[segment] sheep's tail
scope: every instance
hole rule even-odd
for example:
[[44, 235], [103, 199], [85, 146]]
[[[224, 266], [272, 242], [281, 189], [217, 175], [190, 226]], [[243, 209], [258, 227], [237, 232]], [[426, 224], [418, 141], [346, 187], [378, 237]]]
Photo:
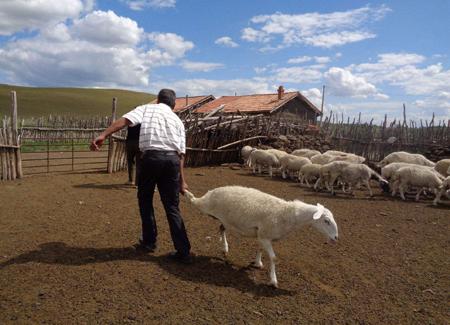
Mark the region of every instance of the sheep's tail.
[[195, 195], [187, 190], [185, 190], [184, 195], [188, 200], [191, 203], [193, 203], [198, 199], [194, 196]]

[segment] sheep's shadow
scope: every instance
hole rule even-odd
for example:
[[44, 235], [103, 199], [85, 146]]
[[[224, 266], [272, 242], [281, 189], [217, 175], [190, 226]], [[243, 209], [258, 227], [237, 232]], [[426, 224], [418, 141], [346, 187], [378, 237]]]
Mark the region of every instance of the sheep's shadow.
[[157, 256], [136, 251], [133, 247], [88, 248], [82, 247], [73, 247], [61, 242], [52, 242], [39, 245], [39, 249], [28, 252], [22, 254], [0, 263], [0, 271], [10, 265], [23, 264], [33, 262], [48, 264], [56, 264], [72, 266], [77, 266], [114, 261], [129, 260], [156, 263], [161, 268], [167, 272], [179, 278], [189, 282], [204, 283], [221, 287], [232, 287], [237, 289], [242, 292], [250, 292], [257, 296], [263, 296], [270, 297], [286, 295], [293, 295], [294, 293], [288, 290], [282, 289], [276, 289], [264, 284], [257, 284], [249, 277], [250, 269], [249, 267], [240, 268], [232, 265], [218, 258], [214, 257], [198, 255], [194, 257], [194, 263], [191, 265], [180, 264], [172, 260], [166, 255]]
[[117, 190], [123, 190], [134, 189], [134, 187], [130, 185], [126, 184], [105, 184], [91, 183], [87, 183], [85, 184], [73, 185], [74, 188], [89, 189], [97, 189], [112, 190], [110, 189]]

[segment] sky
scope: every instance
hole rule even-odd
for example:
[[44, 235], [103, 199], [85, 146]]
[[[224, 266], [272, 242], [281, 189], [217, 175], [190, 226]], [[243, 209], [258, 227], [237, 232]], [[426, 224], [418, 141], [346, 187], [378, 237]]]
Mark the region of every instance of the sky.
[[323, 85], [325, 89], [324, 111], [327, 115], [330, 110], [351, 118], [361, 112], [364, 120], [374, 119], [380, 123], [386, 113], [390, 120], [402, 116], [403, 104], [407, 105], [407, 120], [430, 119], [433, 112], [439, 120], [450, 120], [450, 0], [399, 0], [395, 1], [265, 0], [0, 0], [0, 83], [41, 87], [85, 87], [118, 88], [157, 93], [162, 87], [174, 89], [179, 97], [211, 94], [215, 96], [272, 93], [282, 84], [287, 91], [299, 91], [320, 108]]

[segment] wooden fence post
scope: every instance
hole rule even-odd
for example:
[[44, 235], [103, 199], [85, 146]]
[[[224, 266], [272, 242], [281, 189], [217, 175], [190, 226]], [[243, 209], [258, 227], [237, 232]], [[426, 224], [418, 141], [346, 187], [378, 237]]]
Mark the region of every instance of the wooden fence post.
[[[109, 137], [108, 155], [107, 172], [112, 174], [113, 170], [114, 162], [113, 163], [114, 156], [114, 152], [115, 148], [114, 143], [112, 136]], [[116, 119], [117, 99], [115, 96], [112, 103], [112, 108], [111, 123], [115, 121]]]
[[12, 131], [13, 143], [11, 143], [19, 148], [15, 148], [15, 163], [16, 175], [19, 179], [23, 177], [21, 154], [21, 152], [20, 143], [18, 134], [17, 115], [18, 117], [17, 110], [17, 96], [15, 91], [11, 91], [11, 109], [12, 127]]

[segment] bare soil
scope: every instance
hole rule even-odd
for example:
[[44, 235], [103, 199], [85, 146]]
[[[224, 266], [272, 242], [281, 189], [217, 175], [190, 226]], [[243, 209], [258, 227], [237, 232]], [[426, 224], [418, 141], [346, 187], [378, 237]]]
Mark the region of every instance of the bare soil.
[[19, 181], [0, 183], [0, 323], [45, 324], [99, 323], [103, 324], [144, 323], [226, 324], [249, 323], [326, 324], [449, 324], [449, 249], [450, 211], [448, 206], [432, 207], [430, 201], [406, 202], [383, 196], [378, 190], [374, 199], [359, 191], [355, 198], [313, 192], [294, 183], [274, 178], [252, 176], [246, 171], [218, 167], [186, 169], [190, 189], [198, 196], [217, 186], [236, 184], [254, 187], [286, 199], [300, 199], [310, 203], [320, 202], [333, 211], [340, 230], [340, 242], [336, 245], [326, 244], [323, 236], [308, 226], [274, 245], [278, 258], [277, 271], [280, 289], [267, 286], [269, 279], [267, 267], [259, 271], [248, 267], [256, 254], [256, 241], [229, 234], [230, 254], [227, 262], [222, 255], [217, 222], [201, 214], [183, 201], [181, 207], [196, 258], [193, 265], [185, 266], [170, 261], [166, 255], [173, 249], [159, 196], [155, 195], [159, 239], [157, 252], [149, 255], [136, 252], [132, 247], [141, 232], [135, 189], [123, 185], [127, 178], [125, 173], [114, 174], [92, 173], [29, 177]]

